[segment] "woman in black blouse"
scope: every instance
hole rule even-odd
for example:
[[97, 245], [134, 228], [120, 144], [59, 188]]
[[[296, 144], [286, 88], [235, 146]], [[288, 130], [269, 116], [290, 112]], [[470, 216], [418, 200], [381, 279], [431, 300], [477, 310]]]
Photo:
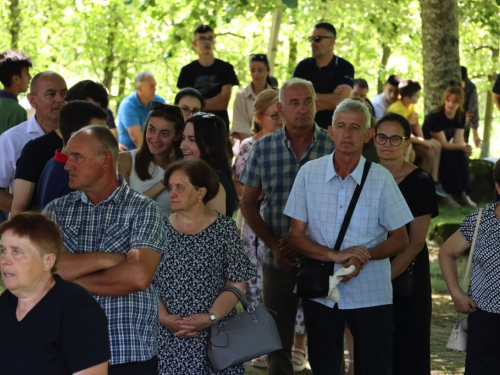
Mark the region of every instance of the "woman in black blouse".
[[469, 157], [472, 151], [471, 146], [464, 142], [464, 135], [465, 115], [463, 110], [464, 98], [463, 90], [458, 87], [450, 87], [444, 92], [442, 104], [426, 116], [423, 125], [424, 138], [429, 139], [434, 138], [440, 142], [442, 146], [442, 150], [439, 173], [442, 185], [448, 196], [443, 199], [443, 203], [451, 207], [460, 207], [460, 204], [451, 195], [458, 195], [463, 206], [472, 207], [478, 207], [467, 194], [471, 189], [469, 174]]

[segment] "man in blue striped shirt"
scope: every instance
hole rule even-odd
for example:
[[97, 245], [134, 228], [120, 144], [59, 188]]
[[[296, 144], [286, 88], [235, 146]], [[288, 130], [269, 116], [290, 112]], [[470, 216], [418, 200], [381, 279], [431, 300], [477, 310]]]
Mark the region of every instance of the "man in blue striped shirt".
[[[277, 323], [284, 349], [268, 355], [269, 362], [268, 375], [293, 375], [291, 356], [294, 334], [294, 326], [298, 303], [298, 298], [293, 292], [296, 282], [297, 268], [297, 257], [284, 255], [288, 247], [287, 236], [290, 225], [290, 219], [282, 213], [298, 171], [306, 162], [331, 153], [335, 147], [326, 130], [320, 128], [314, 121], [316, 110], [316, 95], [311, 82], [298, 78], [294, 78], [284, 83], [281, 87], [277, 109], [285, 121], [285, 126], [257, 141], [251, 151], [239, 180], [245, 185], [241, 207], [243, 215], [254, 232], [265, 244], [266, 254], [263, 269], [263, 286], [264, 304], [278, 313]], [[262, 191], [264, 195], [264, 219], [260, 216], [257, 204]]]
[[46, 206], [44, 211], [49, 213], [62, 231], [66, 253], [61, 254], [58, 272], [64, 279], [73, 281], [88, 289], [107, 314], [111, 347], [110, 374], [126, 374], [157, 375], [157, 365], [156, 328], [158, 316], [158, 295], [152, 280], [166, 245], [166, 230], [161, 218], [160, 209], [154, 201], [132, 190], [125, 182], [122, 176], [117, 175], [118, 142], [110, 130], [103, 126], [91, 125], [80, 130], [72, 136], [67, 145], [68, 160], [65, 167], [69, 172], [69, 186], [77, 191], [53, 201]]

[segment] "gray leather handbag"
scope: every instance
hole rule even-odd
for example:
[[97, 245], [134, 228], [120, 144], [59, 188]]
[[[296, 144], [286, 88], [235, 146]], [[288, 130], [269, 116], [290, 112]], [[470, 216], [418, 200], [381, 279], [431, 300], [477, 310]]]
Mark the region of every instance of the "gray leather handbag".
[[273, 317], [269, 310], [262, 305], [255, 307], [249, 304], [241, 291], [235, 287], [224, 287], [221, 292], [229, 291], [235, 294], [240, 301], [245, 311], [234, 316], [224, 318], [210, 328], [208, 342], [208, 356], [212, 366], [215, 371], [220, 371], [234, 365], [236, 365], [271, 352], [282, 349], [282, 345], [276, 325]]

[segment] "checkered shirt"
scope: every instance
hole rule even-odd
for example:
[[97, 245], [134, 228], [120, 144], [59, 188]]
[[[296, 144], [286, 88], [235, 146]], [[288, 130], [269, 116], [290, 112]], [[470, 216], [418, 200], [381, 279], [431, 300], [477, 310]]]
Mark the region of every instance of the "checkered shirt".
[[[149, 248], [164, 254], [167, 245], [166, 230], [161, 217], [160, 209], [154, 201], [136, 192], [125, 183], [123, 177], [119, 176], [120, 185], [108, 199], [96, 205], [91, 204], [84, 192], [76, 191], [49, 203], [44, 209], [60, 227], [64, 240], [64, 245], [69, 253], [82, 253], [96, 251], [119, 253], [127, 253], [130, 249]], [[109, 296], [93, 295], [104, 310], [108, 318], [111, 352], [110, 365], [132, 362], [146, 361], [157, 355], [156, 332], [159, 295], [154, 285], [150, 285], [146, 290], [122, 296]]]
[[[300, 168], [307, 162], [331, 153], [335, 147], [326, 130], [322, 129], [315, 124], [315, 129], [312, 142], [298, 161], [291, 147], [291, 143], [286, 134], [286, 126], [262, 138], [255, 143], [248, 157], [239, 179], [243, 184], [255, 187], [260, 187], [264, 193], [264, 220], [273, 235], [278, 239], [283, 238], [289, 231], [291, 219], [283, 214], [283, 211], [296, 176]], [[266, 248], [268, 255], [265, 259], [266, 264], [276, 266], [271, 252]]]
[[[355, 170], [343, 180], [335, 173], [332, 154], [306, 164], [300, 171], [290, 194], [284, 213], [292, 218], [308, 223], [306, 234], [315, 242], [333, 249], [355, 188], [361, 181], [365, 160], [362, 156]], [[368, 175], [352, 216], [340, 250], [353, 246], [364, 246], [368, 249], [373, 248], [387, 239], [387, 232], [392, 231], [404, 226], [414, 218], [394, 179], [387, 169], [377, 164], [372, 164]], [[390, 265], [389, 259], [370, 261], [358, 275], [346, 283], [339, 283], [338, 288], [342, 297], [338, 304], [339, 309], [352, 309], [392, 304], [392, 291]], [[326, 297], [314, 300], [330, 307], [334, 307], [335, 303]], [[335, 272], [342, 266], [336, 263]]]

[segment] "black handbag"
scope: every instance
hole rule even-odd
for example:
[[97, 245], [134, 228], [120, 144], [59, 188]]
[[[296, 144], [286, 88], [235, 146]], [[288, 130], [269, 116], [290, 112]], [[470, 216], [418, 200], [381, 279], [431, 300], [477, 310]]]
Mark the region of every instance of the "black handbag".
[[[297, 289], [296, 294], [302, 298], [313, 298], [324, 297], [328, 295], [329, 287], [329, 277], [333, 275], [334, 267], [334, 262], [325, 262], [318, 260], [305, 257], [300, 262], [298, 266], [297, 285]], [[334, 248], [339, 250], [342, 243], [351, 219], [355, 207], [359, 198], [372, 162], [366, 161], [365, 162], [361, 183], [356, 186], [338, 236]]]
[[209, 359], [213, 369], [216, 371], [220, 371], [234, 365], [242, 363], [251, 359], [256, 358], [274, 351], [282, 349], [282, 344], [276, 324], [273, 317], [268, 309], [263, 304], [255, 307], [248, 303], [241, 291], [235, 287], [224, 287], [220, 292], [229, 291], [235, 294], [242, 304], [245, 311], [234, 316], [224, 318], [210, 328], [207, 349]]

